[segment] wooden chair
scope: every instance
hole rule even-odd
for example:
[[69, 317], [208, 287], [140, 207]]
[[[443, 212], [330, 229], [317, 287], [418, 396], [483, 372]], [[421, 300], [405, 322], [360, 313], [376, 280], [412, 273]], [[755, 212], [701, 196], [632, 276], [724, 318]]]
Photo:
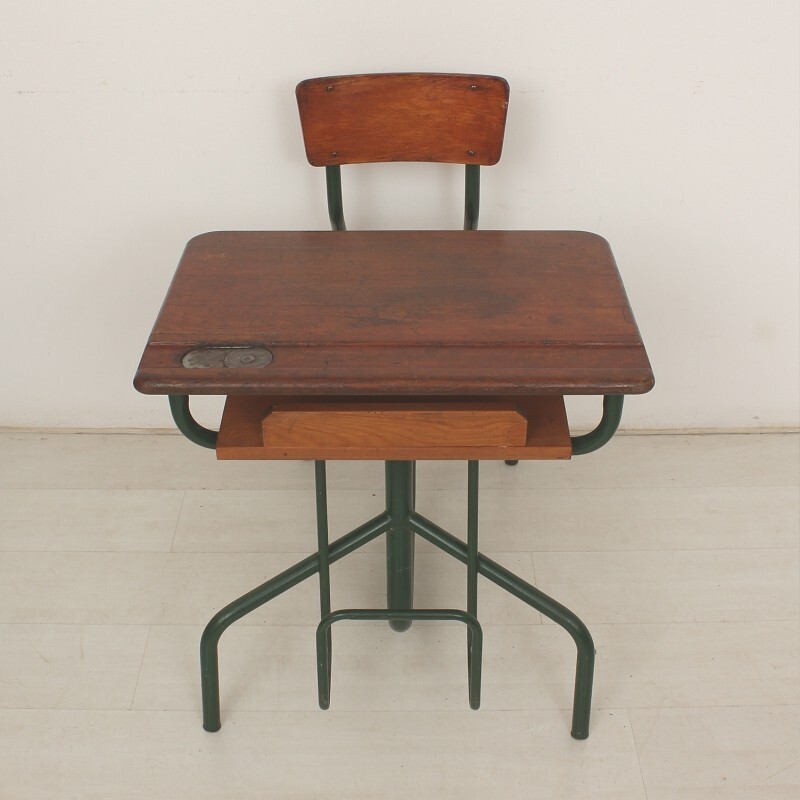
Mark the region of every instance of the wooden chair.
[[431, 162], [465, 164], [465, 229], [477, 229], [479, 209], [480, 167], [498, 163], [502, 150], [509, 94], [508, 83], [502, 78], [482, 75], [402, 73], [398, 74], [371, 74], [310, 79], [299, 83], [296, 92], [307, 158], [313, 166], [325, 167], [329, 214], [333, 230], [345, 230], [340, 165], [383, 162]]

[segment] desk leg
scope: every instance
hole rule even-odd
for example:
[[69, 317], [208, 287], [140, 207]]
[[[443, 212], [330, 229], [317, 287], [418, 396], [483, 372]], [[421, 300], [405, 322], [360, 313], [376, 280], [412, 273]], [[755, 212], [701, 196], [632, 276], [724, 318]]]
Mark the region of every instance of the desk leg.
[[[484, 555], [478, 553], [477, 572], [551, 619], [567, 631], [573, 639], [577, 649], [577, 654], [571, 735], [578, 740], [588, 738], [595, 657], [594, 643], [587, 627], [573, 612], [519, 577]], [[414, 530], [421, 536], [462, 562], [468, 564], [470, 556], [467, 545], [431, 521], [414, 512], [410, 521]]]
[[[301, 582], [318, 573], [320, 568], [320, 555], [316, 552], [227, 605], [212, 618], [205, 628], [201, 638], [200, 650], [203, 717], [203, 726], [208, 731], [217, 731], [220, 727], [220, 705], [218, 647], [221, 636], [230, 625]], [[383, 513], [330, 544], [327, 550], [327, 563], [334, 563], [388, 530], [390, 522], [387, 514]]]
[[[413, 607], [415, 534], [410, 527], [409, 520], [414, 510], [415, 494], [415, 461], [387, 461], [385, 465], [386, 475], [386, 511], [391, 520], [391, 525], [386, 534], [387, 562], [387, 610], [410, 611]], [[390, 619], [389, 623], [393, 630], [400, 632], [410, 629], [412, 619]]]

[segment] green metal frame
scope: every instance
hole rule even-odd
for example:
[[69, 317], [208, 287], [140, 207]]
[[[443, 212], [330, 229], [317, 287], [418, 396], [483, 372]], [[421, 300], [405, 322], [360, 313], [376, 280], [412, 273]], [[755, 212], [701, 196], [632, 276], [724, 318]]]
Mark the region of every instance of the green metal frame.
[[596, 451], [607, 443], [616, 432], [620, 422], [623, 408], [624, 395], [606, 395], [603, 399], [603, 411], [601, 420], [597, 427], [588, 433], [580, 436], [571, 437], [572, 449], [572, 455], [583, 455]]
[[[477, 575], [482, 575], [563, 627], [574, 640], [577, 652], [572, 728], [573, 737], [580, 739], [588, 737], [595, 652], [591, 635], [585, 625], [574, 613], [533, 586], [478, 551], [478, 461], [468, 461], [467, 542], [462, 541], [415, 511], [413, 507], [415, 464], [409, 461], [386, 461], [386, 511], [329, 545], [325, 462], [317, 461], [315, 465], [318, 551], [229, 604], [212, 618], [201, 637], [200, 653], [204, 729], [216, 732], [221, 726], [219, 686], [218, 647], [221, 636], [230, 625], [314, 574], [319, 574], [321, 620], [316, 633], [319, 705], [323, 708], [329, 708], [332, 655], [331, 626], [339, 620], [387, 620], [397, 631], [406, 630], [413, 620], [453, 620], [463, 622], [467, 627], [469, 703], [473, 710], [479, 708], [483, 635], [477, 616]], [[331, 611], [329, 566], [383, 533], [387, 533], [387, 609], [346, 609]], [[449, 609], [414, 609], [413, 604], [413, 569], [406, 555], [413, 552], [414, 535], [420, 536], [467, 565], [467, 610]], [[397, 550], [402, 551], [402, 559], [393, 558]]]
[[194, 443], [210, 449], [216, 449], [218, 433], [201, 426], [192, 416], [189, 406], [189, 397], [185, 395], [169, 395], [169, 403], [173, 419], [177, 427], [184, 436]]
[[344, 218], [343, 209], [341, 174], [341, 169], [339, 165], [332, 165], [325, 168], [328, 211], [332, 230], [337, 231], [342, 231], [346, 230], [346, 226]]
[[480, 165], [469, 164], [465, 166], [465, 205], [464, 222], [463, 226], [465, 230], [473, 230], [477, 229], [479, 216], [480, 204]]
[[[343, 206], [341, 171], [340, 165], [325, 166], [327, 204], [329, 217], [332, 230], [337, 231], [343, 231], [347, 229], [344, 217]], [[471, 230], [477, 229], [478, 225], [480, 202], [480, 165], [466, 164], [465, 172], [464, 230]]]

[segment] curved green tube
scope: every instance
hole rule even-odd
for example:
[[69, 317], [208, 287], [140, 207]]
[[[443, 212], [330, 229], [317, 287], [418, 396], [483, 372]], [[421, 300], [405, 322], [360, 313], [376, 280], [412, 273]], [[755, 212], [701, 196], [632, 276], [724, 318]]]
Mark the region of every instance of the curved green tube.
[[195, 444], [211, 449], [216, 449], [218, 433], [203, 427], [192, 417], [189, 407], [189, 397], [185, 395], [169, 395], [169, 400], [171, 412], [176, 425], [183, 435]]
[[622, 414], [624, 395], [605, 395], [603, 401], [603, 414], [600, 422], [596, 428], [588, 433], [580, 436], [571, 437], [573, 455], [583, 455], [594, 451], [605, 445], [612, 437], [618, 428]]

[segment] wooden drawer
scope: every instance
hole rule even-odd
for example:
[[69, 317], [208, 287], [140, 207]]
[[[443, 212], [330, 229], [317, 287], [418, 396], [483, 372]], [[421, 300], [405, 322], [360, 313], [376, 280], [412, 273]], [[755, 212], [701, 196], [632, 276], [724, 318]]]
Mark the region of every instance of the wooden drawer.
[[223, 416], [217, 446], [217, 457], [222, 460], [297, 459], [337, 460], [525, 460], [570, 459], [571, 445], [563, 397], [552, 396], [477, 398], [429, 397], [392, 398], [390, 402], [376, 397], [322, 397], [250, 396], [228, 396]]

